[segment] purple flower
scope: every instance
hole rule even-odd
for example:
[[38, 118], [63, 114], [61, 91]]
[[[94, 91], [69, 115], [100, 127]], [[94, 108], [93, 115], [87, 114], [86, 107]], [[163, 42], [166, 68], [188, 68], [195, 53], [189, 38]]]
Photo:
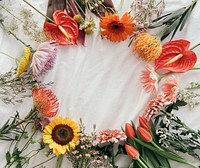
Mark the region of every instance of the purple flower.
[[49, 70], [53, 67], [55, 61], [57, 49], [57, 44], [53, 42], [45, 42], [41, 44], [40, 44], [37, 49], [35, 53], [33, 55], [31, 66], [33, 74], [33, 78], [34, 80], [38, 80], [38, 77], [45, 74]]

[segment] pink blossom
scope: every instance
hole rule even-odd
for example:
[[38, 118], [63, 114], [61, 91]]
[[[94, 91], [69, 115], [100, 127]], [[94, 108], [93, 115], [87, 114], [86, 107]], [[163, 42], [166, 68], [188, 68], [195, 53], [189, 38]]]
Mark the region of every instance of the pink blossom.
[[119, 130], [113, 130], [107, 129], [109, 130], [103, 130], [98, 133], [97, 132], [96, 138], [96, 142], [97, 144], [112, 143], [116, 143], [120, 141], [124, 141], [127, 137], [126, 137], [125, 133]]
[[145, 66], [146, 69], [142, 71], [141, 77], [141, 81], [143, 86], [145, 90], [145, 91], [150, 92], [154, 94], [156, 94], [158, 87], [159, 75], [155, 72], [153, 67], [149, 64], [146, 64], [146, 68]]
[[143, 116], [148, 119], [152, 118], [151, 117], [159, 112], [165, 103], [165, 98], [161, 95], [159, 95], [157, 96], [151, 100], [145, 108]]
[[38, 77], [44, 74], [53, 67], [56, 56], [57, 48], [57, 44], [56, 44], [53, 42], [45, 42], [41, 44], [40, 44], [37, 49], [35, 53], [33, 55], [31, 66], [33, 74], [33, 78], [34, 80], [38, 80]]
[[176, 102], [176, 97], [178, 89], [178, 82], [174, 76], [170, 76], [165, 82], [162, 87], [162, 90], [165, 98], [167, 102]]

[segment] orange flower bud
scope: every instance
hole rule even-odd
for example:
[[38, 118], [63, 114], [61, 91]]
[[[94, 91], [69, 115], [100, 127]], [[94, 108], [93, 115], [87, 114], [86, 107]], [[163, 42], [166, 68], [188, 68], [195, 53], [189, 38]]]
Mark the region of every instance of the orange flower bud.
[[141, 127], [137, 127], [139, 128], [137, 130], [139, 135], [143, 141], [147, 142], [151, 142], [152, 140], [152, 136], [150, 132], [146, 129]]
[[132, 125], [128, 123], [126, 123], [125, 126], [125, 132], [128, 138], [133, 139], [135, 136], [135, 132]]
[[125, 144], [125, 148], [127, 155], [133, 159], [137, 160], [139, 157], [139, 152], [133, 147], [129, 145]]
[[144, 117], [139, 116], [139, 121], [140, 127], [142, 127], [149, 130], [151, 126], [149, 121]]

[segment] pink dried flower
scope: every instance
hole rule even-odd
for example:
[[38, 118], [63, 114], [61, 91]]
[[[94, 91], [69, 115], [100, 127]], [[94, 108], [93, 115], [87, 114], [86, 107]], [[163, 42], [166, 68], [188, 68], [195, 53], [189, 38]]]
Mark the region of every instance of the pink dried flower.
[[158, 95], [158, 96], [154, 98], [149, 102], [144, 111], [144, 112], [143, 116], [148, 119], [149, 119], [154, 115], [158, 113], [161, 109], [165, 102], [165, 100], [163, 96], [162, 95]]
[[56, 56], [57, 48], [57, 44], [53, 42], [45, 42], [41, 44], [40, 44], [37, 49], [35, 53], [33, 55], [32, 62], [30, 67], [32, 68], [33, 75], [33, 79], [36, 80], [37, 80], [38, 77], [44, 74], [53, 67]]
[[124, 141], [127, 137], [124, 132], [123, 132], [119, 130], [113, 130], [107, 129], [109, 130], [103, 130], [98, 133], [97, 132], [96, 138], [96, 142], [97, 144], [112, 143], [116, 143], [120, 141]]
[[171, 103], [172, 102], [176, 102], [176, 97], [178, 89], [178, 84], [179, 86], [178, 82], [174, 76], [170, 76], [165, 82], [162, 87], [162, 89], [164, 96], [166, 100], [166, 101]]
[[141, 81], [145, 90], [145, 91], [150, 92], [153, 94], [156, 94], [158, 87], [159, 75], [155, 72], [153, 67], [149, 64], [146, 64], [146, 68], [145, 66], [146, 69], [142, 71], [141, 77]]

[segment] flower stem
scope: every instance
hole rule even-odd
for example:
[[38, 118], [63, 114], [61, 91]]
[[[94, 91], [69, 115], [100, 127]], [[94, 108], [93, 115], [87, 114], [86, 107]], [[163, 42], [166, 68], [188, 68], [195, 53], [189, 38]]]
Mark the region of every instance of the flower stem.
[[35, 168], [51, 160], [57, 156], [54, 156], [46, 160], [45, 161], [38, 164], [32, 167], [33, 168]]
[[5, 25], [1, 22], [0, 23], [4, 29], [9, 33], [7, 34], [10, 34], [17, 40], [23, 44], [24, 46], [29, 47], [31, 45], [28, 45], [20, 39], [12, 32], [11, 31], [6, 29]]
[[9, 58], [14, 59], [12, 60], [19, 61], [17, 59], [1, 51], [0, 52], [0, 53], [8, 57]]
[[141, 166], [143, 168], [148, 168], [142, 161], [139, 157], [137, 160]]
[[36, 11], [47, 19], [55, 24], [56, 24], [53, 20], [41, 12], [31, 4], [27, 1], [25, 0], [21, 0], [23, 1]]
[[56, 168], [61, 168], [62, 163], [63, 159], [63, 155], [59, 155], [57, 159], [57, 163]]
[[157, 145], [157, 144], [152, 141], [150, 142], [158, 149], [162, 151], [165, 151]]
[[112, 164], [113, 168], [117, 167], [115, 165], [115, 159], [114, 150], [114, 146], [112, 144]]
[[196, 47], [200, 46], [200, 43], [197, 44], [191, 48], [189, 49], [192, 50], [196, 48]]

